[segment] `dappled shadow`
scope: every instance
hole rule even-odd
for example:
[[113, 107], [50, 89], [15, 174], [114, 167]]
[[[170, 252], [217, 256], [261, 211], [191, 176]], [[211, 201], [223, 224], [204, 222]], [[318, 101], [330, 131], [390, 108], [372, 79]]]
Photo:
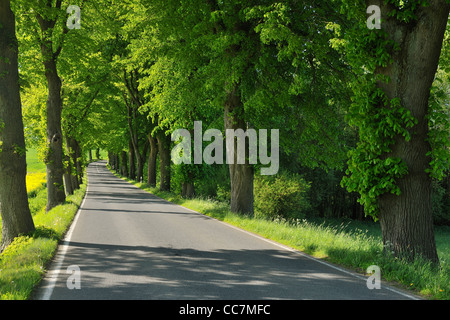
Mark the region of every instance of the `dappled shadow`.
[[[137, 211], [135, 210], [113, 209], [108, 208], [106, 209], [102, 209], [102, 212], [109, 212], [114, 213], [112, 212], [127, 214], [127, 213], [131, 213], [136, 214], [136, 213], [143, 214], [162, 214], [167, 215], [165, 214], [172, 215], [170, 214], [177, 215], [190, 216], [194, 216], [198, 219], [200, 218], [211, 219], [208, 217], [204, 216], [197, 214], [199, 213], [192, 212], [172, 211], [150, 210], [141, 210]], [[98, 209], [92, 208], [83, 208], [83, 211], [98, 211]]]

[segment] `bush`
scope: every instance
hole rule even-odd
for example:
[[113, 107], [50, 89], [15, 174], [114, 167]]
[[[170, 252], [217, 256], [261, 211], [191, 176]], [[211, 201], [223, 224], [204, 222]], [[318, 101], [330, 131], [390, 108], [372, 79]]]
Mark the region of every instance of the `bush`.
[[437, 225], [450, 225], [450, 203], [446, 187], [444, 181], [433, 181], [432, 190], [432, 199], [433, 213], [434, 223]]
[[256, 216], [268, 219], [283, 218], [288, 220], [304, 218], [306, 211], [310, 210], [310, 205], [306, 195], [311, 185], [297, 174], [281, 173], [275, 176], [256, 176], [254, 183], [254, 203]]

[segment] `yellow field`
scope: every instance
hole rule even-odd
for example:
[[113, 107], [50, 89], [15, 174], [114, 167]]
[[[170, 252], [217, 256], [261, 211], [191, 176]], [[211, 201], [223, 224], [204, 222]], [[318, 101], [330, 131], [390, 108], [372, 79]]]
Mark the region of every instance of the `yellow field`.
[[46, 173], [44, 172], [35, 172], [31, 173], [28, 173], [26, 179], [27, 191], [28, 193], [37, 189], [41, 187], [46, 181]]

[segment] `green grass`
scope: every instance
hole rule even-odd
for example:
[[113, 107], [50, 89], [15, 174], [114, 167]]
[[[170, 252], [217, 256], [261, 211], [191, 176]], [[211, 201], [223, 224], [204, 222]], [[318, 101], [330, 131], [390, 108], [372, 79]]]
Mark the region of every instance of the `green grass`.
[[144, 184], [138, 183], [122, 178], [149, 192], [167, 200], [238, 227], [255, 233], [324, 260], [335, 263], [364, 274], [370, 265], [379, 265], [383, 279], [403, 288], [429, 299], [435, 299], [450, 300], [450, 227], [436, 227], [436, 242], [441, 263], [439, 268], [419, 259], [412, 263], [385, 256], [382, 252], [383, 246], [379, 224], [372, 222], [362, 222], [347, 220], [336, 220], [304, 219], [290, 222], [279, 220], [271, 221], [230, 213], [228, 204], [210, 199], [184, 199], [177, 195], [167, 192], [162, 192], [157, 188], [151, 188]]

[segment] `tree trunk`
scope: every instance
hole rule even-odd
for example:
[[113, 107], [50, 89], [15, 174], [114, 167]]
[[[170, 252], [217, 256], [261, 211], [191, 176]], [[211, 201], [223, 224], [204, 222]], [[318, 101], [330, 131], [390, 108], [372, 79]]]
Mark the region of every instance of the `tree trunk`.
[[40, 45], [48, 88], [47, 113], [47, 146], [45, 162], [47, 169], [47, 205], [46, 210], [47, 212], [54, 207], [65, 202], [65, 195], [63, 179], [64, 172], [63, 159], [63, 139], [61, 125], [62, 102], [61, 95], [61, 81], [57, 69], [57, 58], [61, 48], [59, 47], [57, 53], [53, 53], [53, 42], [51, 38], [51, 31], [55, 25], [56, 20], [48, 20], [38, 15], [37, 18], [42, 32], [45, 36]]
[[165, 191], [170, 191], [170, 184], [171, 180], [170, 169], [171, 153], [170, 149], [171, 137], [170, 135], [166, 135], [162, 132], [157, 135], [157, 139], [160, 163], [160, 190]]
[[115, 154], [115, 159], [116, 167], [115, 169], [116, 173], [120, 173], [120, 165], [119, 154]]
[[74, 191], [74, 190], [72, 182], [72, 168], [70, 156], [66, 155], [65, 158], [66, 165], [65, 172], [63, 176], [64, 184], [65, 191], [67, 195], [72, 195]]
[[56, 62], [52, 60], [50, 61], [44, 62], [49, 91], [47, 103], [47, 151], [46, 155], [47, 179], [47, 205], [46, 212], [58, 205], [61, 204], [65, 201], [65, 194], [63, 182], [64, 167], [63, 164], [63, 158], [61, 122], [61, 111], [62, 107], [61, 92], [61, 82], [57, 73]]
[[138, 182], [142, 182], [143, 180], [143, 170], [144, 162], [142, 157], [139, 153], [139, 156], [137, 156], [137, 164], [136, 181]]
[[76, 154], [74, 139], [66, 135], [66, 150], [67, 154], [65, 157], [65, 161], [67, 165], [66, 171], [64, 175], [64, 182], [67, 196], [73, 194], [76, 189], [78, 189], [78, 185], [77, 170], [76, 166], [77, 164]]
[[73, 159], [74, 165], [76, 172], [76, 181], [77, 179], [76, 185], [76, 189], [79, 189], [80, 185], [82, 184], [83, 176], [82, 152], [79, 144], [77, 140], [72, 138], [73, 155]]
[[108, 151], [108, 165], [113, 169], [114, 169], [114, 165], [113, 154], [111, 151]]
[[0, 209], [2, 221], [2, 235], [0, 247], [0, 252], [12, 242], [14, 238], [23, 233], [29, 233], [35, 229], [28, 203], [26, 184], [26, 154], [21, 107], [18, 67], [18, 46], [15, 31], [15, 20], [14, 15], [10, 8], [10, 0], [0, 2], [0, 102]]
[[135, 154], [136, 162], [136, 180], [137, 182], [141, 182], [142, 181], [143, 169], [143, 160], [141, 155], [138, 150], [137, 152], [136, 150]]
[[139, 150], [139, 149], [135, 147], [136, 165], [137, 168], [136, 173], [136, 181], [141, 182], [143, 182], [143, 173], [145, 161], [144, 162], [147, 153], [148, 147], [148, 143], [145, 143], [143, 148], [142, 155]]
[[155, 187], [156, 185], [156, 173], [157, 157], [158, 153], [157, 140], [149, 134], [148, 138], [150, 145], [150, 149], [148, 163], [148, 169], [147, 184], [150, 186]]
[[399, 45], [400, 50], [392, 53], [393, 63], [384, 68], [379, 68], [375, 73], [389, 76], [391, 80], [387, 83], [378, 83], [379, 87], [383, 90], [389, 99], [400, 98], [401, 105], [411, 113], [419, 123], [410, 130], [411, 139], [408, 143], [403, 137], [397, 137], [388, 156], [401, 158], [408, 167], [408, 174], [398, 181], [401, 192], [400, 196], [389, 194], [382, 195], [379, 199], [379, 217], [386, 251], [392, 252], [396, 256], [411, 259], [420, 255], [433, 262], [439, 262], [437, 254], [434, 235], [431, 196], [431, 177], [425, 172], [430, 166], [430, 159], [428, 154], [432, 148], [427, 140], [429, 131], [427, 118], [430, 89], [436, 73], [449, 12], [449, 4], [443, 1], [432, 1], [428, 7], [420, 7], [416, 10], [417, 20], [407, 24], [387, 16], [389, 8], [380, 3], [382, 14], [382, 27], [387, 33], [389, 38]]
[[195, 194], [195, 190], [193, 182], [182, 182], [182, 189], [181, 196], [184, 198], [193, 198]]
[[[237, 164], [237, 140], [234, 141], [234, 150], [235, 150], [233, 163], [229, 163], [230, 178], [231, 184], [231, 211], [233, 212], [247, 214], [253, 214], [254, 210], [254, 205], [253, 183], [254, 175], [253, 168], [248, 161], [248, 154], [249, 147], [248, 138], [246, 138], [246, 151], [245, 164]], [[241, 101], [241, 98], [238, 92], [239, 88], [237, 83], [232, 89], [227, 92], [227, 97], [225, 102], [224, 115], [224, 119], [225, 129], [241, 129], [246, 131], [244, 116], [244, 107]]]
[[125, 177], [129, 176], [128, 175], [127, 162], [127, 153], [124, 151], [122, 151], [120, 157], [120, 174]]

